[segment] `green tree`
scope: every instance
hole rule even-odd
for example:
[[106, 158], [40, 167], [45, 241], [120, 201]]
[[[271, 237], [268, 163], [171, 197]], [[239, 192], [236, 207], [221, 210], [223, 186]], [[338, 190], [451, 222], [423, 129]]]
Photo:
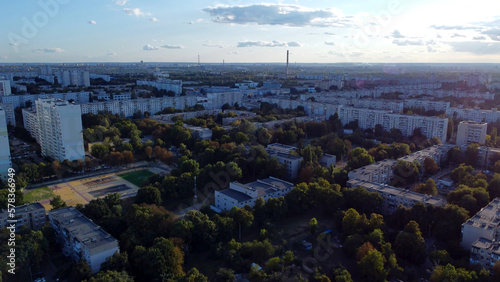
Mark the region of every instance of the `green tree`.
[[397, 186], [403, 186], [407, 184], [412, 183], [418, 180], [420, 175], [419, 167], [418, 162], [408, 162], [400, 159], [394, 167], [394, 175], [393, 184]]
[[216, 273], [214, 279], [215, 282], [232, 282], [234, 281], [236, 277], [234, 273], [234, 270], [225, 268], [219, 268]]
[[60, 195], [57, 195], [51, 199], [50, 202], [51, 207], [52, 205], [52, 210], [54, 210], [62, 208], [67, 206], [65, 201], [62, 199]]
[[349, 159], [347, 164], [351, 169], [355, 169], [374, 163], [374, 160], [372, 156], [368, 154], [368, 153], [364, 148], [358, 147], [357, 147], [348, 154]]
[[432, 175], [437, 173], [438, 172], [440, 168], [439, 167], [436, 163], [434, 159], [426, 157], [424, 160], [423, 166], [424, 168], [425, 173], [428, 174]]
[[120, 272], [116, 271], [109, 271], [111, 270], [103, 271], [102, 270], [94, 277], [92, 277], [87, 281], [92, 282], [132, 282], [134, 281], [132, 277], [130, 277], [128, 273], [124, 271]]
[[143, 187], [138, 190], [137, 193], [135, 200], [136, 203], [140, 203], [153, 204], [159, 206], [162, 202], [161, 193], [158, 188], [157, 188], [153, 186], [150, 185]]
[[319, 226], [318, 222], [316, 218], [311, 218], [311, 220], [309, 222], [309, 229], [311, 233], [312, 234], [314, 235], [317, 231]]
[[394, 245], [394, 249], [397, 255], [402, 258], [416, 264], [421, 264], [425, 261], [426, 257], [426, 247], [424, 238], [423, 238], [417, 222], [411, 220], [404, 229], [404, 231], [398, 234]]
[[103, 159], [105, 155], [109, 153], [109, 148], [107, 145], [103, 144], [93, 144], [91, 148], [91, 155], [96, 158], [101, 160]]
[[358, 268], [361, 276], [367, 281], [385, 281], [388, 272], [384, 268], [384, 258], [381, 252], [375, 249], [369, 252], [365, 257], [358, 262]]
[[465, 152], [466, 162], [467, 164], [472, 165], [476, 165], [478, 158], [478, 154], [480, 145], [476, 143], [469, 144]]
[[237, 207], [233, 207], [230, 211], [229, 213], [230, 215], [238, 225], [239, 229], [239, 238], [241, 241], [241, 229], [247, 227], [251, 226], [254, 218], [252, 213], [249, 211], [245, 209], [240, 209]]
[[429, 178], [423, 185], [422, 183], [418, 185], [416, 192], [423, 194], [430, 195], [437, 195], [438, 193], [438, 191], [435, 183], [433, 179]]

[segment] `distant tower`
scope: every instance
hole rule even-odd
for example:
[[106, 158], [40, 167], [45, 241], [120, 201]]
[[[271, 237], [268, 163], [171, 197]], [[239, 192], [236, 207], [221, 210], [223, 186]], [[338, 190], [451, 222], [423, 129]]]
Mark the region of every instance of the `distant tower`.
[[288, 79], [289, 73], [289, 50], [287, 50], [286, 66], [286, 76]]
[[200, 56], [198, 53], [198, 66], [201, 66], [200, 60]]

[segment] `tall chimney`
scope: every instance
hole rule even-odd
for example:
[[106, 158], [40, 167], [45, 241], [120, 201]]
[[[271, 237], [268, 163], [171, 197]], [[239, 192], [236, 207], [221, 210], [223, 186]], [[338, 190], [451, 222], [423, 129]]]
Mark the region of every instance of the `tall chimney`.
[[289, 71], [289, 50], [287, 50], [286, 66], [286, 75], [288, 79]]

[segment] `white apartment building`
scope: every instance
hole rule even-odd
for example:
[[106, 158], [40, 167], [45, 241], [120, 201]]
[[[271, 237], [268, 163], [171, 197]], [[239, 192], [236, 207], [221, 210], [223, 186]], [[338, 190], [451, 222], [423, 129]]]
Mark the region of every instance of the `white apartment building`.
[[448, 121], [449, 120], [445, 118], [431, 117], [412, 115], [393, 114], [385, 111], [346, 107], [340, 107], [339, 117], [343, 124], [346, 124], [352, 121], [358, 120], [359, 127], [362, 129], [374, 128], [376, 124], [381, 124], [384, 129], [388, 131], [393, 128], [399, 129], [402, 132], [403, 136], [408, 136], [412, 135], [415, 128], [420, 128], [421, 132], [426, 138], [439, 137], [442, 141], [446, 140]]
[[4, 111], [6, 116], [6, 121], [8, 125], [11, 124], [9, 125], [15, 126], [16, 124], [15, 114], [13, 105], [11, 104], [4, 104], [0, 103], [0, 107], [3, 108]]
[[85, 155], [83, 144], [81, 110], [80, 105], [71, 104], [66, 101], [51, 99], [38, 99], [36, 102], [36, 112], [22, 111], [25, 118], [24, 123], [25, 127], [41, 146], [42, 156], [47, 156], [60, 161], [67, 159], [71, 161], [78, 159], [84, 159]]
[[154, 87], [160, 90], [172, 91], [177, 95], [181, 94], [182, 92], [182, 81], [180, 80], [160, 79], [156, 80], [158, 81], [151, 81], [139, 80], [135, 83], [138, 85], [145, 85]]
[[91, 92], [68, 92], [66, 93], [33, 94], [21, 95], [15, 95], [0, 97], [0, 103], [5, 104], [12, 104], [13, 109], [14, 108], [22, 106], [23, 108], [26, 104], [29, 100], [34, 106], [36, 100], [42, 98], [50, 98], [64, 100], [72, 100], [76, 103], [89, 103], [90, 100]]
[[71, 85], [76, 86], [80, 86], [89, 87], [90, 85], [90, 75], [88, 71], [68, 70], [63, 70], [56, 72], [56, 76], [59, 84], [66, 87]]
[[46, 221], [46, 211], [43, 205], [37, 202], [15, 207], [15, 218], [9, 218], [10, 213], [6, 210], [0, 210], [0, 228], [4, 228], [9, 226], [9, 220], [16, 220], [16, 233], [24, 226], [28, 226], [27, 227], [33, 230], [39, 230], [45, 225]]
[[275, 157], [278, 161], [280, 164], [284, 164], [286, 165], [287, 177], [290, 179], [294, 179], [298, 177], [298, 176], [300, 165], [303, 159], [302, 157], [284, 153], [282, 153], [271, 150], [268, 149], [267, 151], [270, 157]]
[[93, 274], [99, 272], [101, 265], [108, 258], [117, 252], [120, 253], [118, 241], [91, 220], [86, 217], [74, 207], [66, 207], [60, 209], [49, 211], [48, 216], [50, 224], [54, 229], [57, 239], [62, 245], [63, 255], [71, 257], [74, 261], [86, 260], [89, 264]]
[[456, 145], [459, 146], [467, 145], [471, 143], [476, 143], [483, 144], [485, 143], [487, 128], [487, 123], [476, 122], [472, 121], [463, 121], [459, 123], [457, 133]]
[[296, 151], [297, 149], [296, 147], [288, 145], [277, 143], [271, 143], [273, 144], [268, 144], [266, 147], [266, 149], [274, 151], [285, 154], [289, 154], [293, 151]]
[[455, 117], [462, 120], [491, 123], [492, 122], [498, 122], [500, 119], [500, 113], [495, 107], [490, 110], [473, 109], [467, 108], [454, 108], [450, 107], [446, 112], [447, 117]]
[[439, 206], [443, 206], [447, 203], [442, 199], [435, 197], [414, 192], [409, 190], [405, 190], [384, 184], [355, 179], [347, 182], [347, 187], [362, 187], [371, 192], [378, 192], [382, 197], [382, 213], [388, 215], [392, 214], [400, 205], [407, 208], [410, 208], [417, 203], [422, 203], [426, 205]]
[[4, 109], [0, 107], [0, 176], [2, 181], [6, 181], [8, 177], [8, 169], [12, 167], [9, 142], [8, 135], [6, 116]]
[[397, 160], [387, 159], [381, 161], [353, 170], [348, 173], [348, 178], [351, 180], [355, 179], [369, 182], [378, 183], [390, 183], [393, 178], [393, 167], [397, 164]]
[[255, 202], [258, 198], [262, 198], [267, 201], [270, 198], [277, 198], [285, 195], [292, 190], [293, 184], [277, 178], [270, 177], [268, 178], [259, 180], [250, 183], [244, 184], [237, 182], [231, 182], [229, 189], [219, 191], [215, 191], [215, 207], [221, 210], [227, 211], [228, 210], [235, 206], [242, 209], [247, 204], [251, 207], [255, 206]]
[[238, 91], [234, 91], [232, 92], [209, 93], [206, 94], [207, 100], [206, 104], [204, 105], [206, 109], [218, 109], [222, 108], [223, 105], [227, 104], [233, 107], [236, 103], [241, 106], [243, 102], [243, 94]]
[[500, 233], [499, 234], [500, 224], [500, 198], [494, 198], [488, 205], [484, 207], [472, 217], [462, 224], [462, 238], [461, 245], [468, 251], [478, 239], [482, 238], [498, 242]]
[[4, 79], [0, 79], [0, 96], [6, 96], [11, 95], [11, 89], [10, 80]]
[[404, 107], [407, 108], [422, 108], [426, 111], [432, 110], [439, 111], [445, 111], [445, 112], [449, 109], [450, 105], [450, 102], [436, 101], [423, 100], [409, 99], [405, 99], [404, 102]]
[[94, 102], [92, 103], [81, 104], [81, 108], [82, 114], [92, 113], [93, 114], [97, 114], [100, 112], [108, 112], [114, 114], [118, 114], [127, 117], [131, 117], [135, 113], [139, 111], [143, 113], [148, 112], [151, 114], [155, 114], [161, 111], [167, 107], [172, 107], [178, 109], [184, 109], [196, 105], [197, 101], [196, 96], [179, 96], [177, 97], [165, 97], [155, 98], [139, 99], [115, 101]]

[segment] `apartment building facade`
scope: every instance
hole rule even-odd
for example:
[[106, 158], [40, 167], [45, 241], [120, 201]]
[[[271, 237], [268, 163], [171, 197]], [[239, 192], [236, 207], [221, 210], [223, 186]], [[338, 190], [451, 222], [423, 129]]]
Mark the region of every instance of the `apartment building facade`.
[[47, 222], [46, 217], [46, 211], [44, 207], [40, 203], [36, 202], [15, 207], [15, 218], [9, 218], [9, 214], [7, 210], [0, 210], [0, 228], [4, 228], [9, 226], [8, 220], [16, 220], [16, 232], [18, 232], [24, 225], [32, 230], [40, 230], [45, 224]]
[[487, 123], [478, 122], [470, 121], [463, 121], [459, 123], [457, 132], [456, 145], [458, 146], [462, 146], [474, 143], [484, 144], [485, 142], [487, 130]]
[[120, 253], [118, 241], [91, 220], [86, 217], [74, 207], [67, 207], [50, 211], [48, 214], [50, 225], [54, 228], [57, 239], [62, 246], [63, 255], [70, 257], [75, 261], [86, 260], [89, 264], [93, 274], [99, 272], [101, 265], [108, 258], [117, 252]]
[[8, 132], [6, 114], [3, 108], [0, 106], [0, 176], [2, 181], [6, 181], [8, 178], [8, 172], [9, 168], [12, 168], [12, 163], [11, 158], [9, 141], [8, 136]]

